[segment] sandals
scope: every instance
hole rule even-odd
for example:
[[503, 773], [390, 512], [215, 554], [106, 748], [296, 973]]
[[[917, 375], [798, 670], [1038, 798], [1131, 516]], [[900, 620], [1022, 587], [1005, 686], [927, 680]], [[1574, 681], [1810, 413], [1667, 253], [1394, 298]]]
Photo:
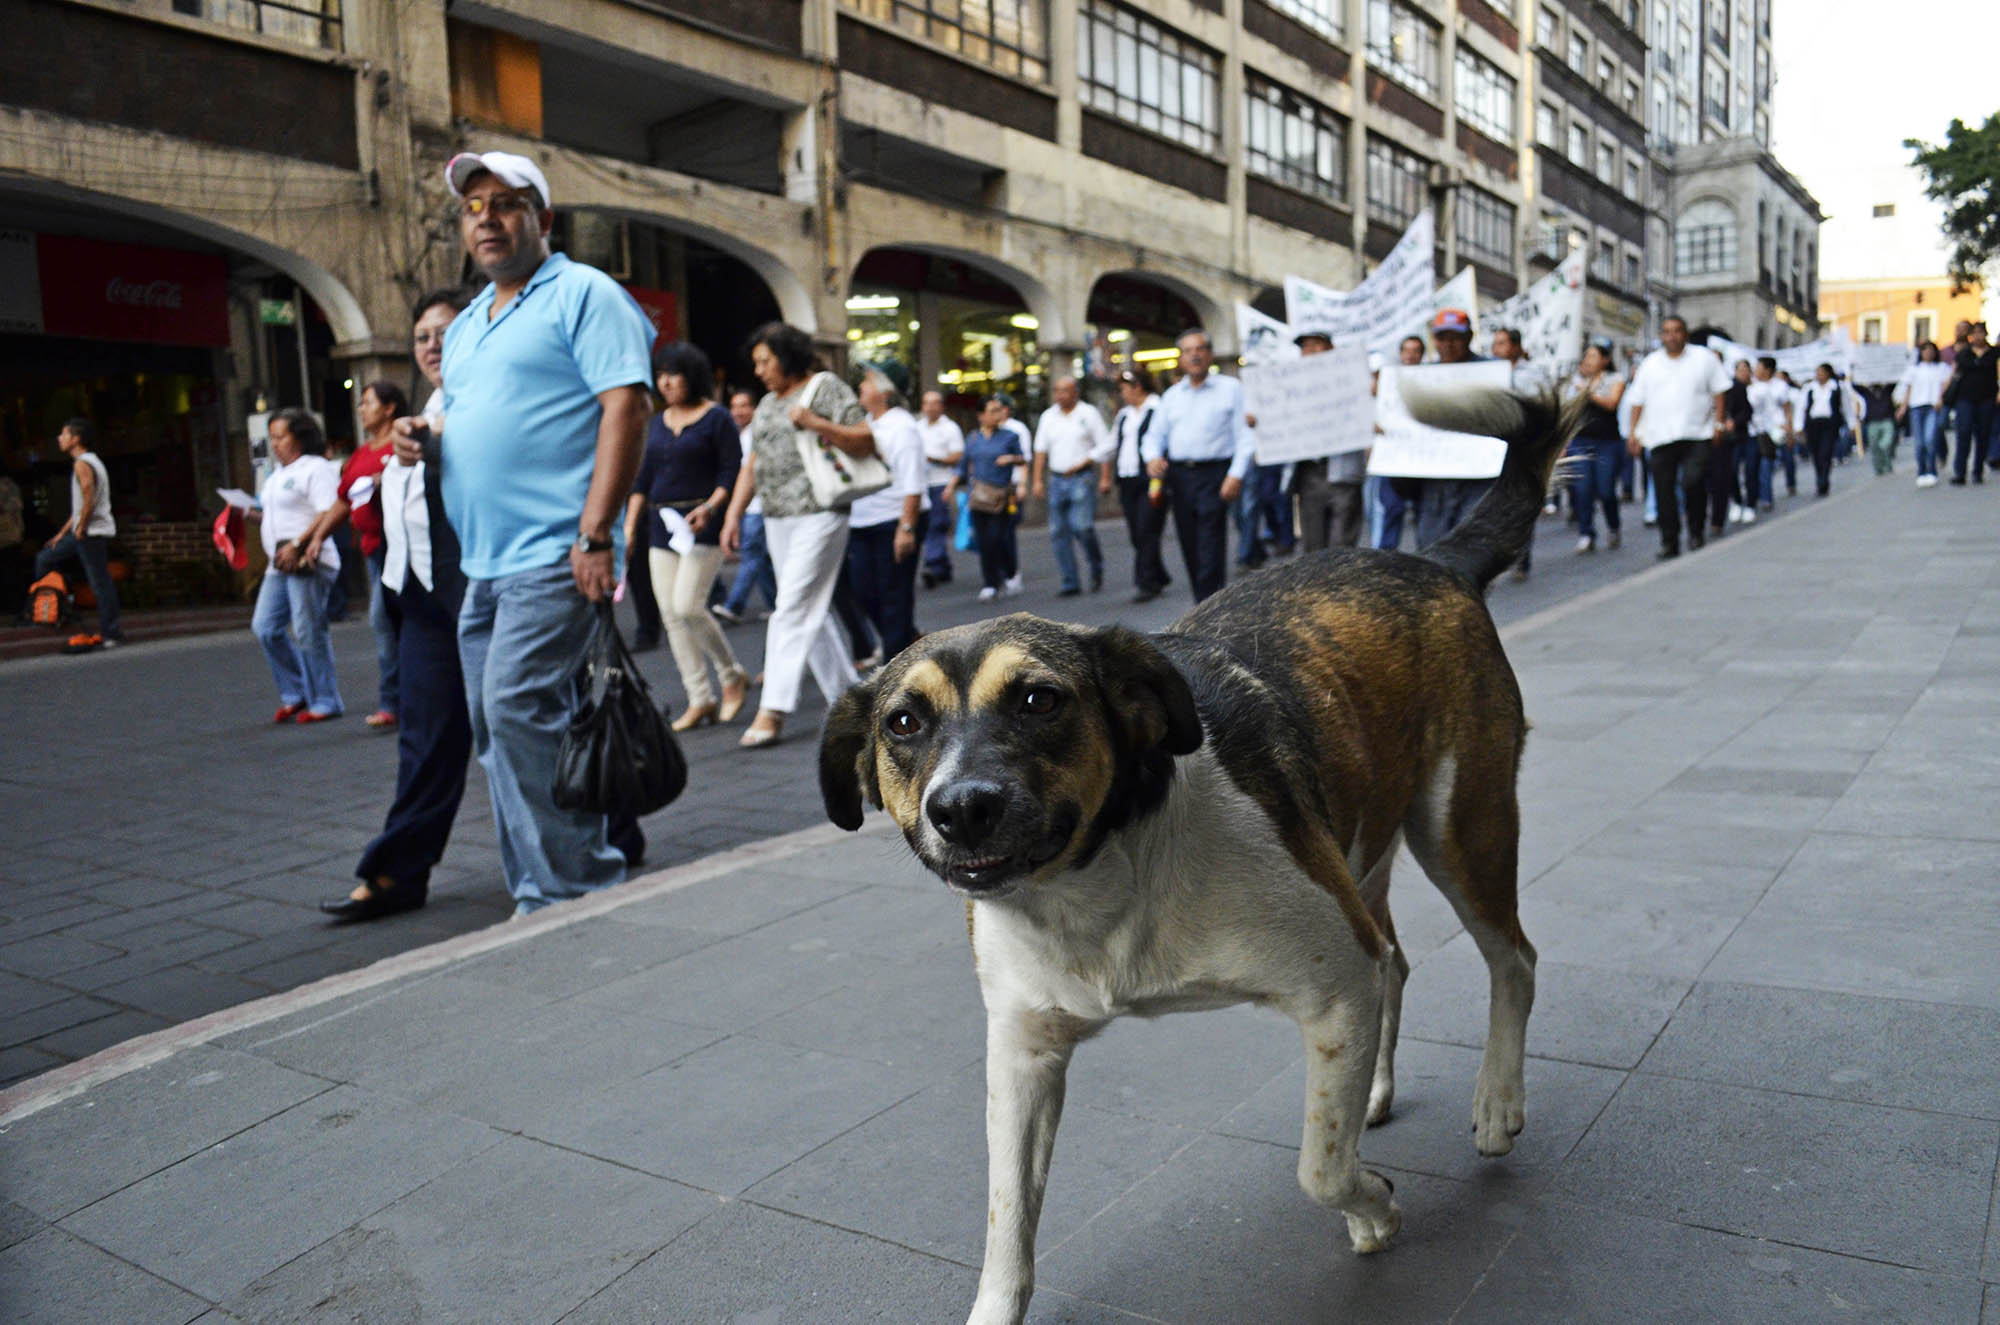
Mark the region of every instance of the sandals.
[[[767, 711], [760, 711], [757, 722], [745, 731], [739, 741], [740, 746], [747, 749], [765, 748], [778, 743], [782, 734], [783, 715]], [[772, 720], [768, 725], [761, 725], [768, 715]]]
[[750, 685], [748, 674], [739, 669], [732, 677], [724, 681], [720, 706], [715, 711], [716, 720], [723, 723], [732, 722], [739, 716], [747, 701]]
[[675, 733], [685, 732], [699, 726], [713, 724], [717, 719], [717, 707], [712, 705], [691, 706], [679, 717], [671, 723], [671, 728]]

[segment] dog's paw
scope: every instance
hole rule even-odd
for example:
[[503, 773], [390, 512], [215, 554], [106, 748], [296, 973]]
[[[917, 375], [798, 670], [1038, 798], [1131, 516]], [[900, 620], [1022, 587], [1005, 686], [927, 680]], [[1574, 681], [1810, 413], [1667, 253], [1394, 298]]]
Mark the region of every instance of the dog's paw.
[[1385, 1082], [1378, 1080], [1372, 1087], [1367, 1106], [1366, 1125], [1371, 1127], [1379, 1125], [1387, 1121], [1391, 1115], [1395, 1091], [1393, 1081]]
[[967, 1325], [1019, 1325], [1024, 1320], [1032, 1289], [1009, 1288], [990, 1290], [982, 1286], [967, 1319]]
[[1491, 1087], [1482, 1082], [1476, 1089], [1473, 1112], [1473, 1127], [1476, 1147], [1480, 1155], [1491, 1158], [1505, 1155], [1514, 1148], [1514, 1138], [1522, 1131], [1525, 1124], [1524, 1102], [1519, 1091]]
[[1345, 1215], [1352, 1248], [1356, 1254], [1371, 1254], [1385, 1250], [1391, 1240], [1400, 1229], [1402, 1220], [1400, 1209], [1391, 1199], [1386, 1205], [1386, 1213], [1380, 1216], [1360, 1215], [1349, 1213]]

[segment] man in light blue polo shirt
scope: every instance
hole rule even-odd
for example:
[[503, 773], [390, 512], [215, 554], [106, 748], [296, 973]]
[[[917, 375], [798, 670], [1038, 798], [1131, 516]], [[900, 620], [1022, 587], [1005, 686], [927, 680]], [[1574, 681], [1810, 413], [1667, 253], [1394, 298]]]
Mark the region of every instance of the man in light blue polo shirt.
[[1213, 352], [1207, 331], [1193, 328], [1178, 338], [1179, 360], [1184, 376], [1161, 395], [1154, 422], [1141, 446], [1149, 475], [1168, 481], [1175, 525], [1196, 604], [1220, 590], [1226, 583], [1229, 509], [1239, 498], [1255, 457], [1253, 436], [1248, 425], [1240, 382], [1212, 372]]
[[460, 647], [476, 750], [488, 778], [505, 873], [518, 915], [623, 879], [626, 855], [608, 842], [605, 817], [560, 810], [552, 800], [557, 754], [575, 702], [574, 672], [594, 632], [595, 604], [615, 589], [624, 505], [640, 462], [654, 329], [634, 300], [607, 275], [547, 249], [552, 215], [547, 182], [534, 162], [510, 153], [456, 155], [447, 166], [447, 183], [461, 202], [461, 231], [470, 256], [491, 283], [450, 326], [443, 350], [443, 500], [461, 545], [467, 588], [460, 620]]

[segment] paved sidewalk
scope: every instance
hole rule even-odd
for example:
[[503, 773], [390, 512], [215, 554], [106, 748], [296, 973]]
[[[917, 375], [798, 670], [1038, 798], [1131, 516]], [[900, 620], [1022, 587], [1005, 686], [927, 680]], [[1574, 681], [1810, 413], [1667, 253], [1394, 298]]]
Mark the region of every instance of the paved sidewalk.
[[[1294, 1184], [1304, 1070], [1291, 1025], [1245, 1009], [1120, 1024], [1077, 1054], [1044, 1217], [1035, 1321], [1660, 1320], [2000, 1322], [2000, 1235], [1992, 1231], [2000, 1132], [2000, 916], [1992, 892], [2000, 871], [2000, 529], [1983, 494], [1852, 477], [1851, 493], [1508, 630], [1535, 727], [1524, 768], [1523, 923], [1542, 954], [1525, 1131], [1513, 1156], [1479, 1160], [1467, 1119], [1484, 1018], [1484, 970], [1446, 906], [1405, 860], [1394, 902], [1412, 962], [1395, 1118], [1365, 1138], [1363, 1159], [1394, 1177], [1406, 1225], [1387, 1255], [1353, 1258], [1338, 1218], [1310, 1205]], [[203, 1019], [0, 1093], [0, 1297], [10, 1315], [53, 1320], [953, 1320], [970, 1305], [984, 1226], [980, 1013], [958, 902], [916, 868], [878, 818], [853, 837], [823, 827]]]
[[[359, 928], [333, 928], [315, 908], [318, 899], [347, 891], [360, 850], [377, 833], [395, 781], [395, 741], [360, 725], [374, 695], [374, 660], [363, 621], [336, 627], [336, 657], [351, 719], [315, 727], [273, 729], [270, 675], [246, 627], [223, 635], [137, 645], [104, 656], [40, 658], [0, 666], [0, 727], [7, 739], [0, 770], [0, 1087], [143, 1033], [494, 923], [508, 913], [484, 780], [477, 768], [426, 909]], [[790, 740], [766, 751], [738, 750], [739, 727], [697, 730], [683, 741], [691, 763], [690, 789], [679, 802], [646, 820], [649, 868], [663, 868], [821, 821], [814, 758], [821, 701], [809, 685]], [[1188, 605], [1182, 589], [1136, 609], [1130, 603], [1130, 554], [1120, 524], [1101, 523], [1111, 571], [1103, 594], [1060, 601], [1046, 530], [1022, 531], [1028, 591], [999, 605], [977, 602], [976, 559], [960, 553], [957, 582], [920, 595], [920, 623], [932, 629], [1015, 608], [1099, 625], [1119, 619], [1146, 630], [1164, 626]], [[1561, 521], [1544, 519], [1535, 579], [1496, 585], [1492, 603], [1504, 621], [1650, 566], [1650, 538], [1637, 535], [1622, 551], [1575, 557]], [[670, 657], [660, 650], [640, 656], [663, 704], [683, 702]], [[757, 668], [763, 655], [761, 624], [728, 632], [745, 663]]]

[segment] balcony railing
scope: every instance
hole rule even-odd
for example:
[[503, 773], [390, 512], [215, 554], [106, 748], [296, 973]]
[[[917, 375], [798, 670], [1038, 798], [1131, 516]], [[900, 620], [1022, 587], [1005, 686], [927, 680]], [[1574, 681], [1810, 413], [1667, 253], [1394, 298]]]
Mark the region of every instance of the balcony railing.
[[172, 0], [171, 11], [228, 27], [329, 50], [340, 50], [343, 46], [341, 0]]

